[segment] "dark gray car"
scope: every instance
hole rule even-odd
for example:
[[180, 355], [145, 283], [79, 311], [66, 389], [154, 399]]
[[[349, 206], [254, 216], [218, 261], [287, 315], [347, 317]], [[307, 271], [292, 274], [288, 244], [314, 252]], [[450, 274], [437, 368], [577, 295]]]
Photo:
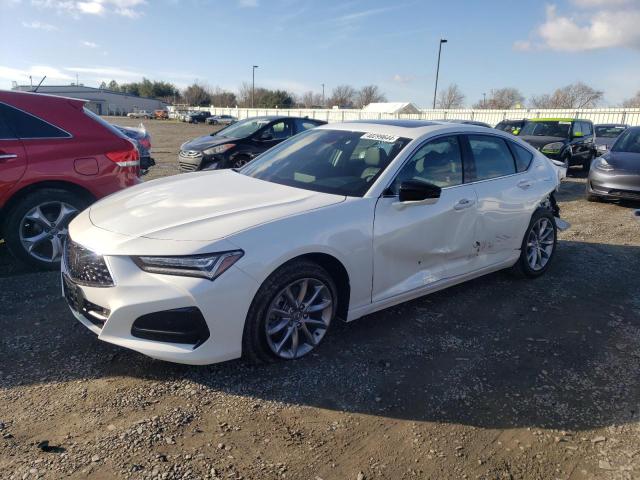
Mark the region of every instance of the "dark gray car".
[[599, 156], [607, 152], [611, 147], [620, 134], [624, 132], [630, 126], [625, 124], [596, 124], [594, 128], [596, 136], [595, 140], [596, 148], [596, 155]]
[[594, 160], [588, 178], [586, 192], [588, 201], [596, 201], [598, 198], [640, 200], [640, 127], [632, 127], [625, 130], [616, 140], [608, 152]]

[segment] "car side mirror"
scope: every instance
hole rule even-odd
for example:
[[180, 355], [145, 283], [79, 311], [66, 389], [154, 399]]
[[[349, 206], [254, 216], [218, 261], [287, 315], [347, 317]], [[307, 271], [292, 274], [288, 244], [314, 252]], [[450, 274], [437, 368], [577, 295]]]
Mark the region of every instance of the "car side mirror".
[[413, 180], [407, 180], [401, 183], [399, 194], [399, 200], [401, 203], [412, 202], [422, 202], [428, 200], [437, 200], [441, 195], [441, 187], [428, 182]]

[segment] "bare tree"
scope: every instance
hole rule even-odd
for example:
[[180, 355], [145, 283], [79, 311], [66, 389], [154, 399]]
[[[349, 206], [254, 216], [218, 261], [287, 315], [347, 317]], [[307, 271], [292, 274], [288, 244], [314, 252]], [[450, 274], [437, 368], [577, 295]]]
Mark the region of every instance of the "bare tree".
[[578, 82], [555, 90], [552, 94], [544, 94], [539, 96], [535, 96], [530, 99], [531, 106], [538, 108], [562, 108], [569, 109], [594, 108], [599, 104], [603, 97], [604, 93], [589, 86], [581, 82]]
[[478, 109], [510, 109], [522, 104], [524, 101], [524, 97], [518, 89], [511, 87], [491, 90], [487, 99], [486, 100], [482, 100], [474, 104], [473, 108]]
[[317, 107], [322, 105], [322, 95], [318, 93], [314, 93], [313, 91], [307, 91], [300, 96], [297, 102], [299, 105], [305, 108], [310, 108]]
[[439, 94], [438, 93], [437, 104], [437, 108], [447, 109], [462, 108], [465, 100], [465, 95], [461, 91], [457, 84], [453, 83], [448, 86], [445, 90], [441, 90]]
[[196, 82], [190, 86], [186, 87], [182, 93], [185, 103], [194, 106], [203, 106], [211, 104], [211, 99], [209, 94], [204, 86]]
[[355, 104], [357, 108], [362, 108], [371, 103], [386, 102], [386, 96], [382, 93], [377, 85], [368, 85], [363, 87], [357, 92], [356, 97]]
[[352, 87], [348, 85], [339, 85], [332, 90], [331, 96], [328, 100], [328, 106], [335, 106], [347, 108], [352, 108], [354, 105], [354, 99], [356, 95], [356, 90]]
[[221, 89], [220, 87], [216, 87], [213, 89], [208, 89], [212, 105], [216, 107], [235, 107], [238, 103], [236, 96], [233, 92]]
[[623, 107], [628, 108], [640, 108], [640, 91], [638, 91], [635, 96], [631, 98], [624, 101], [623, 103]]

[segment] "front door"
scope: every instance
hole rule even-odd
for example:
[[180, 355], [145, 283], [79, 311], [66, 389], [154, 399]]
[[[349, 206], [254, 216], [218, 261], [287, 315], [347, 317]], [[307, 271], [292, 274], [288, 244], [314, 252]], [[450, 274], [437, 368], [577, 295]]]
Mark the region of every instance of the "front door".
[[[477, 200], [473, 186], [464, 184], [462, 153], [459, 136], [451, 135], [430, 140], [418, 149], [401, 169], [393, 183], [377, 202], [374, 223], [374, 275], [372, 297], [373, 302], [384, 300], [410, 291], [420, 289], [440, 280], [465, 272], [473, 258], [473, 243], [476, 220]], [[414, 179], [425, 181], [440, 186], [442, 190], [440, 198], [434, 204], [401, 204], [398, 198], [399, 188], [403, 181]]]

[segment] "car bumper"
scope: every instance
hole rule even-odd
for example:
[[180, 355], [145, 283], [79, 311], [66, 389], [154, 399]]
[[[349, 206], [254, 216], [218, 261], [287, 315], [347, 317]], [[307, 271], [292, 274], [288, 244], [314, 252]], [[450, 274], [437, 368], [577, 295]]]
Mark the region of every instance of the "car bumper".
[[[62, 268], [63, 293], [75, 318], [104, 341], [133, 350], [153, 358], [172, 362], [198, 365], [220, 362], [240, 357], [242, 352], [242, 338], [245, 320], [252, 300], [260, 285], [235, 265], [214, 281], [188, 277], [153, 274], [145, 272], [138, 268], [129, 256], [104, 256], [115, 285], [108, 287], [90, 287], [79, 285], [75, 282], [65, 285], [65, 275], [69, 279], [64, 261]], [[152, 340], [146, 333], [142, 339], [139, 329], [141, 317], [156, 318], [159, 313], [164, 317], [180, 315], [185, 312], [199, 312], [206, 323], [207, 335], [202, 335], [201, 341], [186, 343]], [[145, 324], [146, 330], [166, 330], [164, 323], [154, 327], [153, 322]], [[70, 287], [82, 300], [70, 300]]]
[[640, 174], [616, 172], [603, 172], [593, 167], [590, 172], [587, 184], [587, 192], [592, 195], [595, 195], [607, 198], [619, 198], [635, 200], [640, 200]]

